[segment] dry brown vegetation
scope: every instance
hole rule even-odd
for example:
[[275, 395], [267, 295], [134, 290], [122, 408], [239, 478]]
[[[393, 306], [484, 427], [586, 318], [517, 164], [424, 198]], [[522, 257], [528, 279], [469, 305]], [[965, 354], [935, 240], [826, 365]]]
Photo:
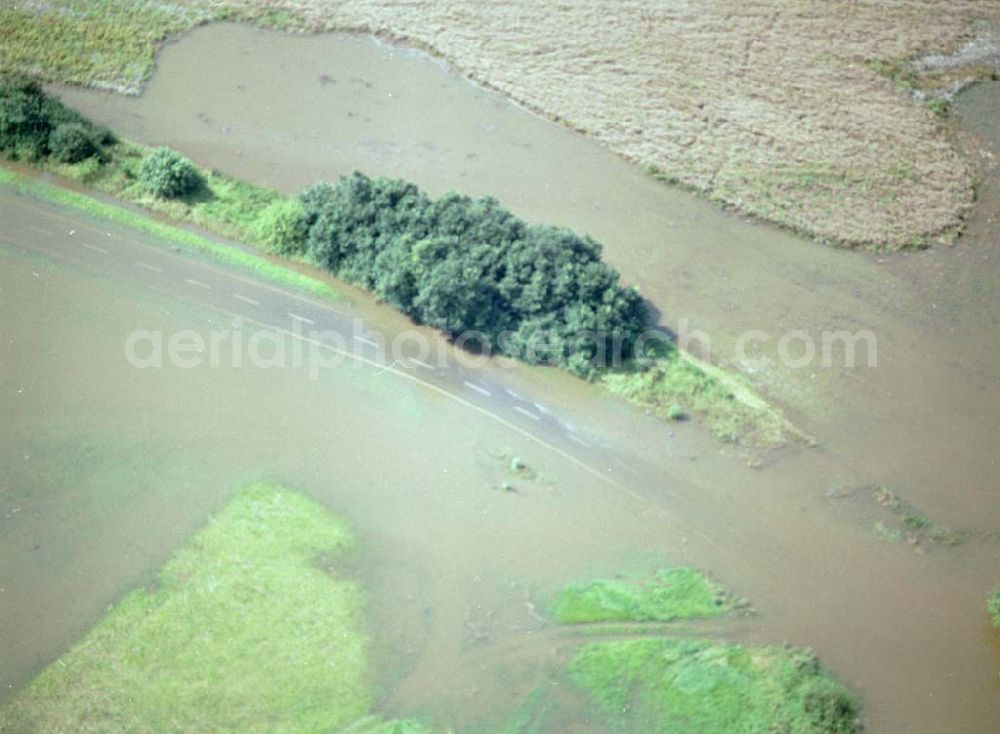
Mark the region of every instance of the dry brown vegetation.
[[[912, 70], [902, 62], [924, 53], [953, 50], [1000, 21], [999, 0], [912, 0], [908, 2], [875, 2], [687, 0], [619, 0], [615, 3], [458, 0], [182, 0], [172, 7], [187, 18], [242, 17], [284, 26], [368, 31], [421, 46], [444, 58], [462, 73], [595, 138], [620, 154], [724, 204], [827, 240], [858, 246], [904, 247], [953, 236], [973, 196], [972, 177], [933, 110], [915, 100], [905, 87]], [[56, 0], [37, 7], [104, 5], [115, 3]], [[111, 78], [89, 80], [106, 85], [124, 81]]]
[[368, 0], [293, 3], [315, 23], [333, 27], [369, 30], [429, 47], [467, 75], [592, 136], [619, 153], [740, 210], [837, 242], [902, 247], [954, 230], [973, 195], [969, 171], [941, 129], [938, 117], [869, 65], [878, 60], [907, 59], [925, 51], [950, 49], [975, 35], [975, 18], [1000, 18], [1000, 2], [929, 0], [925, 2], [734, 2], [730, 0], [627, 0], [611, 4], [583, 1], [558, 3], [457, 1], [375, 2]]

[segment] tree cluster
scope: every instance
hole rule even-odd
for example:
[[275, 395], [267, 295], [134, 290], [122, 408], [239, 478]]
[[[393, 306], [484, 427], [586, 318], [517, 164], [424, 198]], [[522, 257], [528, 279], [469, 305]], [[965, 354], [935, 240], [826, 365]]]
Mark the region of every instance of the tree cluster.
[[0, 75], [0, 154], [15, 160], [38, 161], [50, 156], [60, 163], [76, 163], [94, 156], [101, 156], [105, 147], [114, 143], [114, 138], [108, 129], [93, 123], [77, 112], [67, 107], [58, 99], [45, 94], [38, 82], [24, 75], [8, 73]]
[[561, 227], [527, 225], [490, 198], [473, 199], [451, 193], [433, 201], [410, 182], [355, 174], [336, 183], [319, 183], [300, 193], [303, 217], [297, 241], [285, 244], [286, 250], [297, 251], [343, 278], [362, 285], [417, 320], [471, 343], [534, 363], [555, 364], [587, 378], [614, 359], [631, 357], [635, 339], [647, 324], [647, 312], [637, 291], [620, 286], [618, 273], [601, 261], [601, 245]]

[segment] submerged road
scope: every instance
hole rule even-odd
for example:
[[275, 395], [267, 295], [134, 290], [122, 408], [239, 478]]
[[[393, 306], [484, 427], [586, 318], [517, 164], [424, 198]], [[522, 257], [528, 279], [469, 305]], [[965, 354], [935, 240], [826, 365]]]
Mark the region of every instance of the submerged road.
[[443, 396], [518, 433], [635, 498], [641, 497], [618, 479], [636, 473], [628, 458], [609, 449], [597, 434], [585, 434], [541, 402], [500, 382], [498, 371], [461, 365], [463, 355], [454, 349], [434, 345], [432, 338], [425, 338], [433, 354], [409, 340], [401, 340], [398, 348], [391, 346], [392, 339], [368, 326], [361, 315], [347, 304], [327, 302], [278, 287], [262, 279], [219, 266], [206, 257], [117, 224], [98, 219], [0, 188], [0, 246], [38, 251], [55, 258], [158, 293], [166, 293], [185, 302], [211, 308], [251, 328], [266, 329], [302, 343], [314, 350], [363, 364]]

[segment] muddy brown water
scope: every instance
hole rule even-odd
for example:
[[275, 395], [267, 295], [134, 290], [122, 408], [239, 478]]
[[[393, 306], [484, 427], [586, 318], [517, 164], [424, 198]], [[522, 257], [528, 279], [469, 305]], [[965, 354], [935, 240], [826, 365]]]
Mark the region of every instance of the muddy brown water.
[[[83, 90], [60, 90], [67, 101], [133, 139], [176, 147], [201, 163], [289, 191], [355, 170], [412, 179], [432, 193], [491, 194], [529, 220], [565, 224], [603, 241], [608, 259], [657, 306], [672, 329], [684, 318], [711, 337], [713, 360], [731, 359], [736, 336], [752, 328], [773, 335], [760, 354], [774, 357], [777, 338], [788, 330], [870, 329], [878, 339], [878, 367], [773, 366], [750, 375], [821, 447], [779, 456], [758, 472], [748, 468], [742, 451], [718, 445], [691, 427], [670, 436], [667, 429], [557, 374], [521, 371], [510, 379], [543, 386], [550, 400], [619, 440], [652, 471], [633, 481], [656, 509], [636, 507], [561, 466], [548, 467], [560, 489], [560, 508], [492, 505], [478, 493], [490, 447], [511, 439], [464, 429], [470, 419], [426, 407], [424, 397], [402, 400], [412, 408], [374, 423], [357, 404], [349, 424], [330, 421], [324, 407], [354, 400], [351, 388], [330, 384], [328, 403], [314, 404], [293, 375], [164, 380], [162, 403], [140, 411], [142, 391], [101, 361], [75, 374], [50, 364], [48, 379], [68, 385], [74, 378], [133, 407], [95, 423], [111, 437], [139, 413], [144, 436], [162, 431], [161, 471], [150, 471], [124, 510], [111, 511], [67, 481], [60, 491], [76, 499], [61, 512], [98, 523], [56, 544], [67, 558], [76, 537], [89, 548], [84, 572], [68, 580], [45, 553], [17, 569], [32, 579], [15, 611], [27, 620], [58, 589], [70, 601], [25, 647], [50, 656], [81, 631], [120, 586], [161, 559], [211, 505], [199, 492], [220, 492], [242, 473], [274, 472], [320, 494], [379, 548], [371, 573], [376, 601], [403, 597], [429, 612], [384, 629], [412, 663], [389, 684], [385, 705], [397, 710], [426, 708], [461, 726], [509, 707], [511, 670], [543, 666], [548, 653], [523, 616], [522, 584], [549, 584], [657, 554], [714, 571], [763, 612], [740, 638], [812, 645], [835, 671], [865, 697], [872, 731], [993, 732], [1000, 726], [997, 641], [984, 612], [985, 594], [1000, 577], [1000, 550], [989, 534], [1000, 528], [996, 457], [1000, 410], [1000, 298], [1000, 189], [986, 167], [979, 205], [959, 245], [906, 255], [878, 255], [834, 250], [720, 211], [708, 203], [659, 183], [591, 142], [470, 84], [418, 53], [344, 35], [298, 38], [222, 24], [200, 29], [162, 51], [156, 75], [140, 99]], [[827, 499], [827, 492], [870, 482], [886, 484], [937, 522], [976, 533], [965, 545], [923, 553], [873, 537], [867, 517]], [[1000, 91], [986, 84], [964, 95], [957, 106], [964, 144], [977, 165], [1000, 155]], [[34, 423], [50, 412], [40, 408], [22, 413], [4, 452], [13, 457], [29, 434], [41, 450], [85, 425], [99, 401], [80, 404], [76, 427]], [[113, 541], [152, 504], [179, 521], [137, 543], [136, 557], [120, 558]], [[220, 408], [194, 448], [173, 397], [192, 393]], [[54, 468], [69, 481], [85, 462], [67, 446], [52, 450]], [[112, 316], [120, 311], [100, 287], [75, 297]], [[81, 332], [50, 294], [53, 329]], [[385, 443], [402, 448], [399, 465], [378, 461]], [[54, 482], [45, 474], [14, 477], [30, 488]], [[25, 379], [42, 380], [47, 373], [22, 366]], [[59, 291], [88, 288], [68, 276]], [[507, 583], [483, 586], [484, 569]], [[186, 448], [182, 462], [169, 446]]]

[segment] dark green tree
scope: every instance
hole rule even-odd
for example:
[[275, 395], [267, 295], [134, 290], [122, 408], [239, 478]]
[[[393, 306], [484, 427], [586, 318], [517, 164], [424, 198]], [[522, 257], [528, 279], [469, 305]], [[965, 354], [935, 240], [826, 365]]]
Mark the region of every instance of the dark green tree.
[[39, 160], [48, 154], [48, 140], [52, 127], [51, 122], [45, 111], [45, 96], [39, 84], [34, 80], [26, 76], [17, 74], [5, 74], [0, 79], [0, 151], [7, 157], [14, 159]]
[[59, 124], [54, 128], [49, 136], [48, 145], [52, 158], [64, 163], [76, 163], [99, 154], [101, 147], [92, 130], [78, 122], [65, 122]]
[[312, 260], [349, 280], [363, 285], [417, 320], [456, 335], [475, 331], [502, 353], [535, 362], [556, 364], [590, 378], [601, 363], [613, 358], [619, 344], [628, 358], [633, 340], [646, 325], [646, 312], [637, 293], [620, 285], [618, 273], [601, 262], [601, 245], [566, 229], [527, 225], [491, 198], [475, 199], [451, 193], [433, 201], [411, 183], [389, 179], [372, 179], [358, 173], [334, 183], [318, 183], [300, 194], [306, 253]]

